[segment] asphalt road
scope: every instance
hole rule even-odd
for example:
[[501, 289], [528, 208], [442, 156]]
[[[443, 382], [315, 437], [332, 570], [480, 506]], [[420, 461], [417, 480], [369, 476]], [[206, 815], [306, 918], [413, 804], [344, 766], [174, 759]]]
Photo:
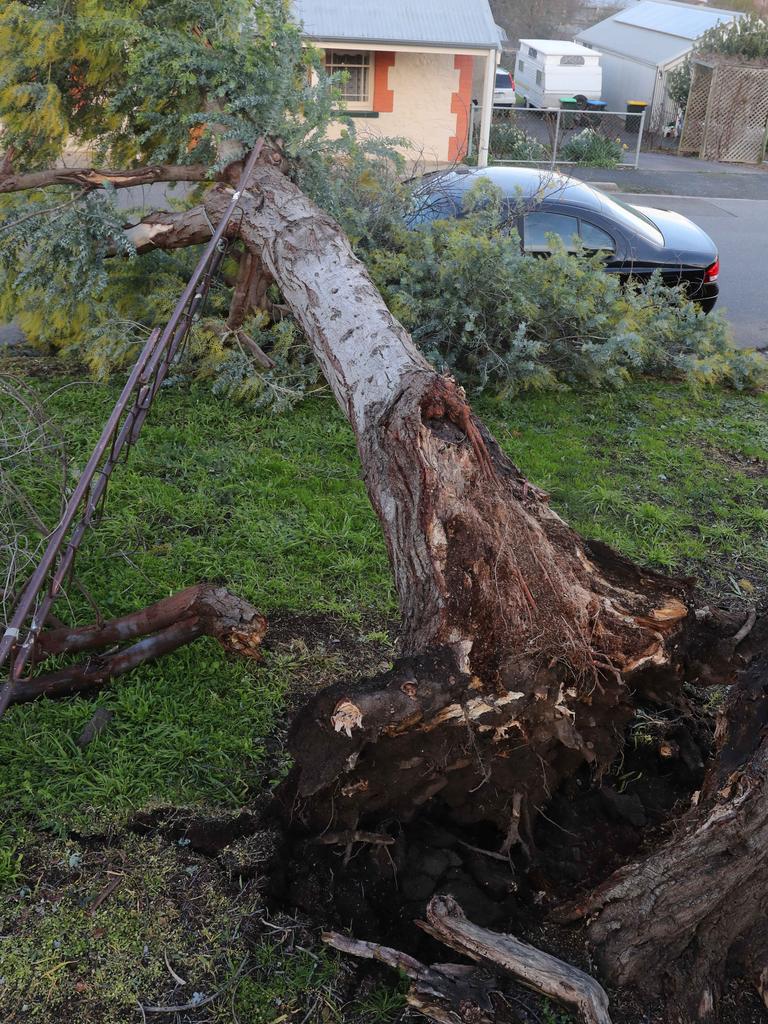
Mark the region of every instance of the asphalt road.
[[721, 261], [719, 310], [725, 314], [731, 325], [737, 347], [768, 349], [768, 199], [705, 198], [681, 196], [619, 193], [619, 197], [630, 203], [675, 211], [689, 218], [703, 228], [717, 244]]

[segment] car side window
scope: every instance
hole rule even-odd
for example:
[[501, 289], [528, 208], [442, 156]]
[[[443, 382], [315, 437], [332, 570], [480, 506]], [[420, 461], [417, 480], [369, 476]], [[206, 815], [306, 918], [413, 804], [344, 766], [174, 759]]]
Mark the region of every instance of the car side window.
[[526, 214], [524, 218], [524, 248], [526, 252], [552, 252], [552, 246], [547, 236], [554, 234], [561, 238], [567, 250], [576, 251], [579, 247], [579, 227], [577, 218], [549, 212], [540, 211]]
[[595, 251], [608, 252], [612, 253], [616, 251], [616, 245], [614, 239], [605, 231], [596, 225], [581, 219], [581, 237], [584, 248], [591, 251]]

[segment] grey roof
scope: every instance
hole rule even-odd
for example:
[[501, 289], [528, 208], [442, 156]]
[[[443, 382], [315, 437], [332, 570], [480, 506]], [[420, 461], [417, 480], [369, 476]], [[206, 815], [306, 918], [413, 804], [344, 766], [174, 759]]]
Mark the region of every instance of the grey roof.
[[652, 65], [663, 65], [682, 56], [690, 51], [694, 42], [706, 31], [719, 23], [741, 17], [736, 12], [708, 7], [695, 7], [687, 4], [654, 0], [642, 0], [635, 5], [619, 12], [578, 33], [575, 40], [598, 49], [622, 54]]
[[312, 39], [366, 44], [383, 43], [475, 48], [499, 48], [504, 35], [495, 23], [487, 0], [292, 0], [297, 18], [303, 23], [305, 35]]

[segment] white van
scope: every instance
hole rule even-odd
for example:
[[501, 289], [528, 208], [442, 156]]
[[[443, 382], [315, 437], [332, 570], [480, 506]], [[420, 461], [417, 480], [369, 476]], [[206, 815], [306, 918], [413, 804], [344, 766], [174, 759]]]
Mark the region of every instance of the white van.
[[521, 39], [514, 74], [516, 93], [523, 98], [525, 105], [542, 108], [559, 106], [561, 97], [583, 96], [587, 99], [600, 100], [602, 89], [602, 71], [599, 52], [576, 43], [561, 40]]
[[494, 107], [503, 107], [514, 106], [516, 102], [515, 82], [512, 74], [503, 67], [497, 67], [496, 72], [493, 103]]

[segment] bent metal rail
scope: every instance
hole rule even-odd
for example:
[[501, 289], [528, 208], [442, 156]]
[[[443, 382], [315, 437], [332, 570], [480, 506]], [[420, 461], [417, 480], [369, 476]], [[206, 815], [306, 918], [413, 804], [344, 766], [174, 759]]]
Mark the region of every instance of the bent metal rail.
[[33, 653], [36, 641], [69, 574], [83, 538], [105, 496], [110, 477], [121, 455], [135, 445], [150, 408], [174, 360], [182, 349], [193, 323], [202, 309], [227, 248], [224, 233], [240, 201], [243, 190], [252, 173], [264, 143], [261, 137], [252, 150], [224, 215], [216, 227], [164, 329], [153, 329], [131, 372], [40, 560], [20, 595], [0, 642], [0, 666], [9, 663], [9, 680], [0, 692], [0, 717], [5, 712], [11, 699], [13, 686], [19, 683]]

